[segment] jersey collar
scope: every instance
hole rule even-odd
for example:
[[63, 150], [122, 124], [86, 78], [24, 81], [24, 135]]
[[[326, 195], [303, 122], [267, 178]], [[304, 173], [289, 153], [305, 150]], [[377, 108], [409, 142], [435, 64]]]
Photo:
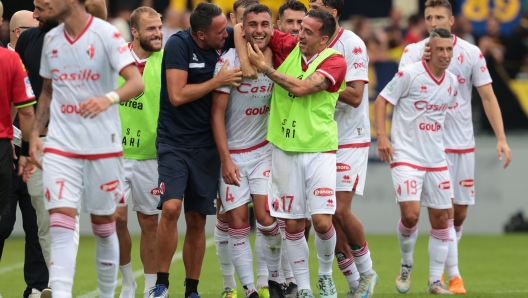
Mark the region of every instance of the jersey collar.
[[78, 36], [74, 39], [72, 39], [66, 31], [66, 28], [63, 29], [64, 35], [67, 41], [72, 45], [84, 35], [84, 34], [88, 29], [92, 23], [94, 17], [91, 15], [89, 15], [89, 19], [84, 28]]
[[436, 79], [436, 77], [432, 74], [428, 68], [426, 63], [425, 60], [422, 60], [422, 64], [424, 67], [428, 74], [431, 78], [437, 85], [441, 85], [445, 77], [445, 70], [440, 80]]

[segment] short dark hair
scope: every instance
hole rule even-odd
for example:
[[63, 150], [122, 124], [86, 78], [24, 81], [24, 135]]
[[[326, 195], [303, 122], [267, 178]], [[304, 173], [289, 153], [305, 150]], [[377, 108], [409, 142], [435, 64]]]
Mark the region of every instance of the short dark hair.
[[294, 11], [301, 11], [305, 13], [307, 13], [307, 9], [305, 5], [301, 2], [296, 0], [289, 0], [283, 4], [279, 7], [278, 14], [279, 19], [281, 18], [285, 10], [290, 9]]
[[447, 0], [427, 0], [425, 4], [425, 8], [427, 8], [432, 7], [430, 8], [437, 7], [443, 7], [447, 9], [449, 12], [451, 17], [452, 13], [452, 7], [451, 3]]
[[252, 13], [258, 14], [261, 13], [267, 13], [271, 16], [270, 17], [272, 16], [272, 12], [271, 11], [266, 5], [260, 4], [256, 4], [249, 6], [244, 12], [243, 16], [243, 20], [245, 19], [247, 14]]
[[327, 36], [330, 38], [332, 37], [336, 30], [336, 22], [333, 16], [330, 12], [324, 10], [318, 9], [314, 10], [310, 10], [307, 14], [306, 17], [311, 17], [316, 19], [322, 23], [322, 25], [319, 31], [321, 36]]
[[240, 7], [247, 8], [252, 5], [254, 4], [258, 4], [259, 2], [259, 0], [236, 0], [233, 4], [233, 13], [236, 13], [238, 8]]
[[[344, 9], [344, 0], [322, 0], [323, 4], [328, 7], [335, 9], [336, 9], [338, 18], [340, 17]], [[317, 1], [315, 0], [310, 0], [310, 3]]]
[[200, 2], [193, 11], [190, 16], [190, 20], [191, 30], [193, 33], [197, 33], [199, 31], [205, 31], [211, 26], [213, 18], [222, 14], [221, 8], [214, 4], [205, 2]]
[[430, 39], [435, 38], [433, 37], [448, 38], [452, 38], [452, 34], [447, 30], [443, 28], [435, 28], [435, 29], [431, 31], [430, 35]]

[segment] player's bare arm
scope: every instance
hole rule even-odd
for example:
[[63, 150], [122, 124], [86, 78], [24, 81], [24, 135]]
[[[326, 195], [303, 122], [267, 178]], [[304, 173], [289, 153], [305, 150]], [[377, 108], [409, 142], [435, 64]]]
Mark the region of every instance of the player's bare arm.
[[[29, 142], [33, 123], [35, 119], [34, 108], [33, 106], [28, 106], [18, 109], [18, 113], [20, 125], [22, 132], [22, 140], [25, 142]], [[21, 155], [19, 162], [19, 168], [18, 175], [21, 175], [23, 179], [26, 183], [36, 170], [35, 164], [29, 157]]]
[[94, 97], [90, 98], [86, 101], [81, 103], [80, 107], [81, 111], [81, 116], [85, 118], [94, 118], [100, 113], [104, 111], [113, 104], [117, 104], [121, 102], [125, 102], [138, 95], [144, 90], [144, 83], [138, 68], [133, 63], [123, 68], [119, 74], [127, 81], [124, 84], [114, 92], [111, 92], [101, 97]]
[[226, 61], [216, 76], [212, 78], [212, 79], [200, 84], [187, 84], [188, 72], [183, 70], [175, 69], [167, 69], [166, 71], [169, 98], [173, 106], [179, 106], [191, 102], [200, 98], [218, 88], [225, 86], [230, 86], [239, 87], [242, 79], [242, 73], [239, 67], [228, 69], [229, 61]]
[[105, 0], [86, 0], [85, 5], [85, 7], [87, 11], [88, 12], [94, 16], [103, 20], [107, 20], [107, 11], [106, 4]]
[[[238, 24], [232, 28], [234, 28], [234, 36], [235, 48], [240, 61], [241, 68], [243, 77], [245, 78], [258, 79], [258, 72], [256, 68], [249, 60], [247, 53], [247, 45], [241, 25]], [[265, 61], [268, 65], [272, 65], [273, 51], [268, 47], [263, 51]]]
[[375, 120], [377, 135], [378, 140], [377, 141], [378, 150], [381, 161], [389, 163], [393, 160], [394, 151], [392, 147], [391, 143], [387, 135], [386, 126], [385, 127], [386, 119], [386, 107], [388, 102], [382, 97], [378, 96], [374, 104], [374, 108]]
[[496, 147], [499, 161], [503, 159], [502, 154], [504, 154], [506, 158], [502, 167], [506, 168], [510, 163], [512, 158], [512, 154], [506, 140], [501, 112], [497, 99], [495, 95], [491, 84], [489, 84], [476, 88], [481, 98], [482, 98], [484, 110], [498, 140]]
[[225, 112], [230, 94], [226, 94], [219, 92], [212, 92], [211, 121], [213, 134], [217, 148], [218, 149], [221, 163], [222, 177], [226, 184], [240, 186], [241, 177], [240, 174], [239, 169], [232, 160], [229, 151], [225, 123]]
[[51, 103], [53, 90], [52, 89], [52, 80], [44, 78], [42, 90], [38, 100], [37, 110], [35, 119], [32, 130], [30, 136], [30, 156], [35, 164], [39, 169], [43, 169], [39, 159], [39, 154], [43, 154], [43, 145], [40, 139], [40, 133], [46, 126], [49, 120], [50, 116], [50, 105]]
[[313, 73], [304, 80], [289, 76], [279, 72], [266, 64], [263, 54], [256, 45], [254, 48], [247, 44], [248, 52], [248, 56], [252, 64], [256, 66], [258, 71], [262, 72], [276, 83], [296, 96], [300, 97], [318, 92], [322, 90], [325, 90], [331, 86], [331, 83], [329, 79], [323, 75], [317, 72]]
[[357, 108], [361, 103], [362, 102], [363, 94], [365, 83], [364, 81], [352, 81], [346, 83], [346, 88], [340, 94], [338, 100], [355, 108]]

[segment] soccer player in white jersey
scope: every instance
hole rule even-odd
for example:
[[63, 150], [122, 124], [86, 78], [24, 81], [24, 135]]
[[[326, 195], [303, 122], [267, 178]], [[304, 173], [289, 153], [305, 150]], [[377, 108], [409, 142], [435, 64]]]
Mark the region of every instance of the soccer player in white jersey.
[[[220, 155], [222, 166], [219, 189], [222, 207], [222, 211], [227, 213], [229, 221], [229, 247], [233, 263], [240, 281], [246, 292], [246, 297], [258, 297], [254, 284], [252, 254], [248, 236], [250, 231], [247, 205], [253, 196], [254, 211], [257, 221], [257, 228], [262, 234], [263, 246], [254, 249], [262, 249], [268, 270], [267, 277], [270, 298], [284, 297], [279, 280], [281, 237], [277, 221], [270, 216], [266, 201], [271, 162], [271, 145], [266, 139], [269, 111], [273, 81], [260, 72], [258, 79], [244, 79], [239, 87], [223, 87], [213, 92], [211, 113], [213, 133]], [[243, 16], [243, 27], [245, 38], [249, 42], [258, 44], [262, 51], [266, 48], [273, 32], [271, 12], [267, 6], [256, 3], [245, 9]], [[219, 70], [224, 64], [228, 63], [228, 68], [240, 67], [240, 61], [234, 48], [223, 54], [215, 69]]]
[[[500, 109], [491, 84], [492, 80], [487, 69], [486, 62], [479, 48], [453, 35], [454, 43], [453, 59], [448, 69], [457, 76], [460, 85], [455, 107], [449, 109], [446, 118], [444, 142], [451, 178], [453, 208], [449, 212], [450, 237], [457, 240], [450, 243], [446, 267], [449, 279], [450, 291], [456, 294], [462, 294], [466, 292], [458, 267], [458, 243], [462, 234], [462, 225], [467, 215], [467, 207], [475, 204], [474, 171], [475, 164], [473, 126], [471, 115], [471, 102], [472, 86], [476, 87], [483, 102], [484, 109], [498, 140], [496, 147], [500, 160], [503, 152], [506, 156], [504, 167], [507, 167], [511, 160], [511, 152], [506, 141]], [[446, 0], [428, 0], [425, 5], [425, 19], [428, 32], [437, 28], [443, 28], [450, 31], [454, 21], [451, 4]], [[430, 56], [430, 50], [428, 46], [428, 38], [418, 43], [408, 45], [405, 50], [400, 62], [400, 68], [423, 59], [427, 60]]]
[[[432, 52], [431, 59], [413, 64], [400, 70], [379, 95], [374, 106], [379, 152], [381, 160], [391, 164], [392, 179], [397, 201], [400, 205], [401, 219], [398, 224], [398, 238], [402, 257], [400, 271], [396, 281], [396, 287], [401, 294], [410, 290], [410, 276], [413, 265], [413, 251], [417, 236], [417, 225], [421, 205], [427, 207], [431, 226], [429, 242], [430, 271], [429, 276], [429, 294], [449, 294], [441, 280], [450, 240], [447, 218], [448, 209], [452, 206], [450, 198], [450, 180], [443, 141], [444, 122], [448, 108], [455, 105], [458, 83], [456, 76], [446, 70], [451, 60], [453, 52], [453, 41], [450, 32], [440, 27], [431, 32], [430, 41]], [[386, 133], [385, 124], [387, 103], [394, 105], [391, 135], [392, 145]]]
[[347, 63], [347, 72], [346, 76], [347, 88], [340, 95], [336, 108], [334, 118], [338, 126], [338, 138], [336, 190], [337, 204], [336, 212], [333, 217], [334, 226], [336, 227], [337, 241], [335, 253], [339, 267], [349, 283], [350, 290], [346, 297], [370, 297], [378, 280], [378, 276], [373, 269], [370, 253], [361, 221], [351, 212], [352, 199], [354, 194], [363, 195], [366, 177], [370, 136], [369, 102], [368, 93], [368, 65], [369, 59], [364, 42], [352, 31], [339, 27], [338, 20], [344, 8], [344, 0], [310, 0], [310, 9], [323, 9], [329, 11], [336, 18], [337, 27], [329, 47], [334, 49], [343, 54]]
[[[64, 22], [46, 34], [42, 53], [40, 74], [44, 79], [36, 118], [31, 137], [31, 153], [33, 160], [38, 161], [37, 152], [44, 152], [43, 164], [43, 183], [45, 191], [46, 207], [50, 212], [51, 253], [50, 278], [54, 298], [72, 297], [72, 290], [76, 256], [75, 245], [72, 241], [75, 227], [75, 217], [84, 199], [83, 209], [91, 215], [92, 226], [96, 240], [96, 263], [100, 297], [114, 297], [119, 259], [119, 248], [113, 216], [117, 201], [123, 197], [123, 166], [121, 140], [121, 129], [117, 105], [121, 101], [125, 101], [139, 94], [143, 89], [144, 84], [126, 43], [115, 27], [88, 14], [84, 7], [84, 1], [50, 0], [48, 4], [51, 17]], [[50, 122], [44, 151], [38, 134], [48, 121]], [[116, 90], [118, 73], [127, 81], [122, 87]]]

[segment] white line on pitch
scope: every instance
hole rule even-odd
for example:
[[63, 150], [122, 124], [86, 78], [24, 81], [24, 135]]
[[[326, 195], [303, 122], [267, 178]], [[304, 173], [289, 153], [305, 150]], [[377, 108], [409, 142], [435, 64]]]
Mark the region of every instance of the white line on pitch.
[[[84, 294], [80, 296], [77, 296], [77, 298], [94, 298], [99, 297], [99, 290], [97, 287], [97, 289], [91, 292]], [[175, 253], [171, 261], [171, 263], [176, 261], [182, 259], [182, 255], [181, 251], [176, 253]], [[214, 238], [210, 238], [206, 239], [206, 249], [215, 244]], [[134, 279], [135, 278], [137, 278], [143, 275], [143, 268], [140, 269], [133, 272]], [[117, 288], [122, 286], [122, 279], [119, 279], [117, 285], [116, 289]]]
[[22, 268], [24, 266], [24, 262], [20, 262], [3, 268], [0, 268], [0, 274], [2, 274], [10, 272], [14, 270]]

